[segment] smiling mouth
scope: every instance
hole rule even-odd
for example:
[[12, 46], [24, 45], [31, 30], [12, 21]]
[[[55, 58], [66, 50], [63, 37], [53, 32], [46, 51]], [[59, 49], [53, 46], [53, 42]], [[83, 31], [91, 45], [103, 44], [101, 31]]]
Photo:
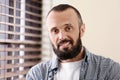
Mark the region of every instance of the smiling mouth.
[[67, 46], [71, 43], [69, 42], [64, 42], [59, 45], [61, 46]]
[[71, 43], [68, 41], [69, 42], [64, 42], [59, 45], [59, 49], [68, 49], [69, 48]]
[[67, 48], [71, 46], [72, 46], [72, 40], [68, 40], [64, 39], [66, 40], [61, 40], [58, 44], [58, 49], [61, 48], [62, 49]]

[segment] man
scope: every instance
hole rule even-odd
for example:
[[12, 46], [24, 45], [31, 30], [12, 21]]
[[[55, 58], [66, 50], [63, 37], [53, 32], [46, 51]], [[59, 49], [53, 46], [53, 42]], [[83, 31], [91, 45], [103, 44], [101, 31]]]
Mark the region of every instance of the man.
[[47, 23], [50, 38], [53, 48], [53, 49], [56, 55], [56, 57], [49, 61], [48, 62], [40, 63], [33, 67], [28, 73], [26, 77], [26, 80], [120, 80], [120, 64], [119, 64], [115, 62], [110, 59], [95, 55], [89, 52], [82, 44], [82, 43], [81, 39], [85, 31], [85, 25], [84, 25], [80, 14], [77, 9], [76, 10], [73, 6], [65, 4], [60, 4], [60, 5], [53, 7], [48, 14], [46, 23]]

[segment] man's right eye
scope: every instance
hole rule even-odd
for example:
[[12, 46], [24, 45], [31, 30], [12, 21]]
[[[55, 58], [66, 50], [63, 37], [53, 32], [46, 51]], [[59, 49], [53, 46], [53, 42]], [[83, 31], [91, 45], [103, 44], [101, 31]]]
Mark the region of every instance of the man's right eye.
[[51, 31], [55, 34], [56, 34], [60, 31], [58, 29], [54, 29]]

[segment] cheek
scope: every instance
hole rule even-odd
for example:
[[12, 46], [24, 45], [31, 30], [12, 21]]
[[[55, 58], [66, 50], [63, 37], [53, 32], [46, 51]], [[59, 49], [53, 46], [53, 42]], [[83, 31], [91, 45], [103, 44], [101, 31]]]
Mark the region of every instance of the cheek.
[[57, 43], [57, 39], [54, 35], [50, 35], [50, 39], [53, 45], [56, 47]]
[[73, 45], [76, 45], [77, 42], [79, 37], [79, 33], [77, 33], [77, 34], [72, 36], [73, 42], [74, 40]]

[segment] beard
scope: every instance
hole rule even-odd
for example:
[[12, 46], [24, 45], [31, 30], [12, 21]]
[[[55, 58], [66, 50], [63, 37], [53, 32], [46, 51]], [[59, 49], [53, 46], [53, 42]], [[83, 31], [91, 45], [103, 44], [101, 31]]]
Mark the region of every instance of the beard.
[[68, 42], [72, 45], [71, 49], [65, 48], [63, 49], [65, 50], [60, 50], [59, 47], [61, 46], [58, 45], [56, 49], [55, 47], [52, 43], [53, 49], [54, 51], [57, 56], [60, 60], [64, 60], [71, 59], [77, 56], [80, 52], [82, 48], [82, 42], [80, 38], [80, 36], [79, 36], [75, 45], [73, 47], [73, 40], [68, 40], [66, 39], [61, 41], [59, 44], [61, 43]]

